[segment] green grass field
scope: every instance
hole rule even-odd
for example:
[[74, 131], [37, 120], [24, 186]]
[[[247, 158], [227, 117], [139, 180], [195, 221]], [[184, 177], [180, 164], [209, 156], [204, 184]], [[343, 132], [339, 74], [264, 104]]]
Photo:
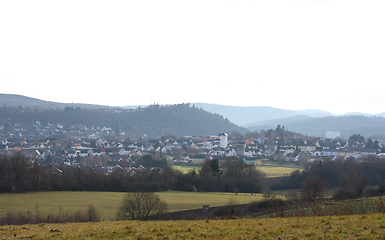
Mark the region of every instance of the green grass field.
[[253, 219], [221, 220], [177, 221], [151, 221], [145, 222], [133, 221], [87, 223], [44, 224], [13, 226], [4, 226], [0, 227], [0, 239], [26, 238], [33, 239], [385, 239], [385, 218], [384, 214], [367, 214], [365, 215], [336, 216], [328, 217], [308, 217]]
[[[94, 206], [100, 214], [103, 220], [114, 220], [116, 212], [125, 193], [117, 192], [36, 192], [34, 193], [6, 193], [0, 194], [0, 216], [4, 216], [10, 212], [27, 214], [28, 211], [30, 214], [35, 215], [37, 210], [43, 215], [51, 214], [68, 213], [72, 213], [79, 210], [83, 211], [90, 205]], [[161, 199], [167, 202], [169, 207], [169, 211], [177, 211], [200, 208], [204, 205], [217, 206], [227, 205], [230, 200], [235, 200], [237, 204], [251, 203], [249, 202], [260, 200], [262, 196], [261, 194], [244, 194], [240, 193], [236, 195], [233, 193], [200, 193], [168, 191], [157, 193]]]
[[178, 170], [185, 174], [193, 170], [194, 169], [198, 172], [201, 167], [202, 166], [182, 166], [174, 165], [173, 168]]
[[280, 177], [285, 175], [289, 175], [292, 172], [298, 170], [303, 170], [300, 168], [291, 167], [283, 166], [270, 166], [266, 165], [264, 166], [258, 166], [257, 168], [265, 173], [267, 177]]
[[[286, 165], [280, 166], [276, 163], [273, 164], [272, 165], [270, 161], [268, 165], [258, 165], [257, 168], [265, 173], [267, 177], [278, 177], [286, 175], [288, 175], [292, 172], [296, 170], [302, 170], [302, 168], [299, 168], [292, 165]], [[173, 168], [178, 170], [185, 174], [193, 170], [194, 168], [198, 173], [200, 169], [200, 166], [180, 166], [174, 165]]]

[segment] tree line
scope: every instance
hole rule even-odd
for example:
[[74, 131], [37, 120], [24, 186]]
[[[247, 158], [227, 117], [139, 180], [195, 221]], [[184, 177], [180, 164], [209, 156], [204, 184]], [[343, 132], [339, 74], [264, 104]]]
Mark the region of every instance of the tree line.
[[280, 182], [271, 186], [272, 190], [296, 189], [305, 188], [310, 189], [312, 187], [322, 185], [322, 188], [332, 188], [337, 189], [333, 196], [340, 199], [353, 198], [360, 198], [364, 193], [365, 186], [384, 186], [385, 180], [385, 161], [382, 159], [373, 155], [361, 158], [353, 160], [351, 159], [347, 160], [343, 158], [338, 158], [334, 160], [327, 158], [321, 161], [316, 161], [307, 165], [303, 171], [298, 170], [293, 172], [288, 176], [284, 177]]
[[253, 165], [248, 165], [242, 160], [236, 157], [229, 157], [224, 165], [223, 169], [219, 169], [219, 164], [217, 159], [206, 158], [202, 165], [201, 169], [197, 172], [194, 170], [186, 174], [178, 175], [178, 178], [176, 182], [176, 189], [184, 191], [196, 191], [219, 192], [244, 192], [253, 193], [262, 192], [262, 180], [265, 174], [259, 170]]
[[[194, 170], [186, 174], [171, 168], [163, 161], [154, 160], [151, 155], [144, 156], [136, 162], [141, 165], [144, 164], [147, 168], [140, 170], [125, 171], [121, 170], [116, 170], [108, 174], [102, 173], [95, 171], [85, 171], [78, 167], [65, 166], [55, 167], [48, 165], [44, 166], [37, 163], [32, 163], [23, 155], [16, 155], [12, 156], [0, 155], [0, 192], [19, 192], [42, 191], [106, 191], [129, 192], [154, 192], [170, 190], [187, 191], [206, 191], [229, 192], [262, 192], [261, 180], [265, 175], [253, 166], [245, 164], [241, 159], [233, 157], [228, 159], [225, 167], [219, 168], [218, 160], [207, 158], [198, 173]], [[158, 163], [161, 168], [151, 168], [146, 166], [153, 165], [154, 161]]]

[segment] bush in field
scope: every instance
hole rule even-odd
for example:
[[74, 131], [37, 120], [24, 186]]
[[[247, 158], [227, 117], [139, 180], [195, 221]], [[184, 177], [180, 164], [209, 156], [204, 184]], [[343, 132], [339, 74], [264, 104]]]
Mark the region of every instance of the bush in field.
[[121, 205], [117, 213], [117, 220], [126, 220], [130, 219], [137, 220], [147, 220], [150, 215], [159, 214], [167, 210], [167, 202], [160, 200], [159, 196], [152, 192], [148, 192], [142, 193], [137, 192], [135, 193], [127, 193], [124, 197], [122, 201]]

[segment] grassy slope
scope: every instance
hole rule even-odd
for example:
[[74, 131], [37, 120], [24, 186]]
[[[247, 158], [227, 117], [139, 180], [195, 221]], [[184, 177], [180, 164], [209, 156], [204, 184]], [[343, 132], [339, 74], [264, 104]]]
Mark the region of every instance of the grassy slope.
[[366, 215], [357, 215], [345, 216], [323, 217], [252, 219], [229, 220], [175, 221], [154, 221], [145, 222], [133, 221], [86, 223], [48, 224], [13, 226], [6, 226], [0, 227], [0, 238], [4, 239], [18, 237], [18, 238], [49, 239], [56, 238], [61, 239], [65, 238], [78, 239], [100, 239], [105, 238], [114, 239], [118, 239], [122, 238], [127, 239], [200, 239], [206, 238], [211, 239], [250, 239], [254, 238], [261, 239], [350, 239], [358, 238], [371, 239], [385, 239], [385, 219], [383, 214], [368, 214]]
[[[117, 210], [123, 197], [124, 193], [114, 192], [36, 192], [34, 193], [28, 193], [0, 194], [0, 216], [5, 216], [8, 212], [21, 213], [25, 214], [29, 211], [32, 215], [36, 215], [36, 208], [42, 215], [53, 214], [59, 214], [60, 209], [64, 213], [72, 213], [79, 210], [85, 210], [89, 205], [93, 205], [101, 215], [103, 220], [113, 220]], [[200, 193], [184, 192], [169, 191], [156, 193], [169, 204], [169, 211], [176, 211], [200, 208], [204, 205], [217, 206], [227, 205], [232, 198], [239, 204], [248, 203], [262, 199], [260, 194], [255, 194], [252, 196], [249, 194], [239, 194], [237, 195], [229, 193]]]

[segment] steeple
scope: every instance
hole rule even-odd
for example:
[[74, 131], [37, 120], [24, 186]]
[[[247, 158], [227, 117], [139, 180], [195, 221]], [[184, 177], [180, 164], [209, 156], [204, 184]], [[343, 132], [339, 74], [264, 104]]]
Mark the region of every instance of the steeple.
[[120, 134], [119, 125], [119, 121], [117, 121], [115, 132], [115, 142], [120, 142]]
[[67, 141], [68, 139], [67, 146], [67, 147], [71, 147], [72, 143], [71, 128], [70, 120], [69, 119], [66, 131], [67, 135]]

